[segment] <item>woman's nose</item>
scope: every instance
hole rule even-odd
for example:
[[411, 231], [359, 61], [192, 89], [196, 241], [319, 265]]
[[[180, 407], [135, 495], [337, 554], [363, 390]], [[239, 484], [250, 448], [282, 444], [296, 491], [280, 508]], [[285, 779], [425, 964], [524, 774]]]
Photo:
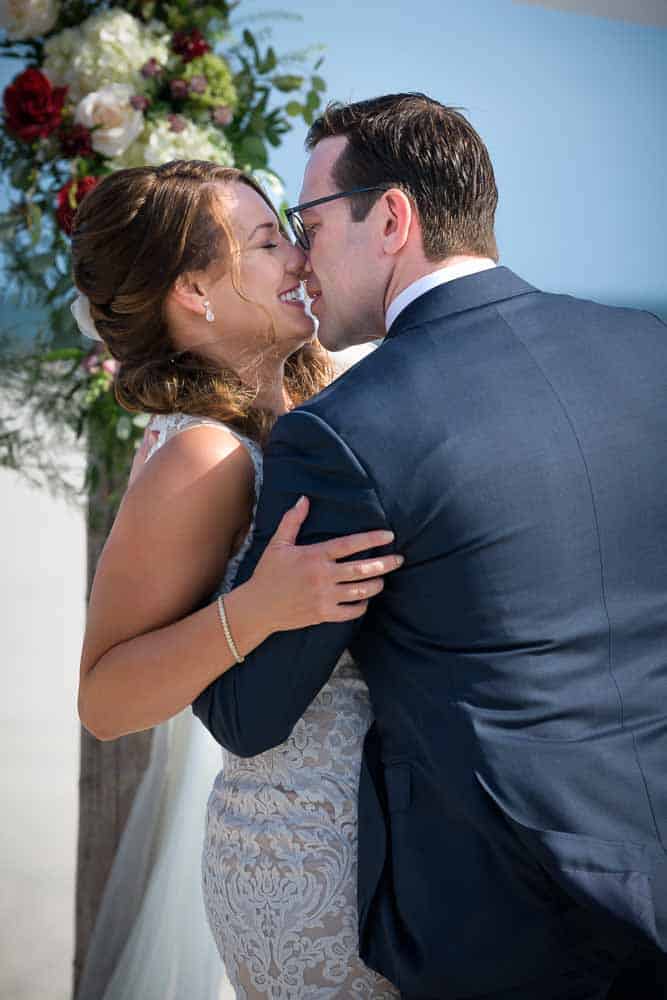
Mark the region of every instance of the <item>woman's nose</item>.
[[299, 274], [303, 273], [305, 269], [307, 260], [306, 254], [304, 252], [298, 245], [294, 244], [290, 247], [289, 269], [292, 273]]

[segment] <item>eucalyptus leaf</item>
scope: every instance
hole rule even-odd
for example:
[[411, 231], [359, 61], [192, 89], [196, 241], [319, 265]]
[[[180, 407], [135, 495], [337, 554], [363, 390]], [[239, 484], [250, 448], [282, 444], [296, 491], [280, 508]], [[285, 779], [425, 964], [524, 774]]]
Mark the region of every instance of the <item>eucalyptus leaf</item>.
[[43, 356], [43, 360], [48, 363], [53, 362], [67, 360], [74, 360], [79, 361], [84, 357], [85, 353], [82, 349], [76, 348], [61, 348], [63, 349], [49, 351]]
[[[31, 202], [28, 206], [27, 215], [27, 220], [31, 235], [31, 243], [34, 248], [40, 240], [42, 229], [42, 211], [35, 202]], [[49, 254], [49, 260], [53, 259]]]
[[272, 81], [275, 87], [282, 92], [288, 92], [299, 89], [303, 83], [303, 77], [295, 74], [287, 74], [273, 77]]
[[250, 135], [243, 139], [240, 145], [239, 154], [244, 165], [248, 165], [254, 168], [262, 168], [266, 166], [268, 162], [268, 156], [265, 144], [260, 138]]

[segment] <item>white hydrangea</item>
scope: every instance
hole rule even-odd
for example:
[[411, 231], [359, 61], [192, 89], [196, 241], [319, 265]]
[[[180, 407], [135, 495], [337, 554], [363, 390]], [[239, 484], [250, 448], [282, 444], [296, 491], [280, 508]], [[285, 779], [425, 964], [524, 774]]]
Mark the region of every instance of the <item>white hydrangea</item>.
[[57, 0], [0, 0], [0, 28], [4, 29], [8, 40], [13, 41], [19, 41], [41, 36], [49, 32], [56, 24], [59, 13], [59, 5]]
[[87, 95], [78, 104], [75, 113], [75, 122], [92, 130], [92, 146], [95, 151], [107, 157], [113, 157], [123, 154], [127, 149], [142, 132], [144, 127], [143, 114], [132, 107], [130, 100], [134, 92], [132, 87], [122, 83], [112, 83]]
[[110, 164], [113, 168], [143, 166], [141, 165], [157, 166], [173, 160], [189, 160], [193, 159], [209, 161], [226, 166], [234, 166], [233, 152], [227, 140], [218, 130], [198, 125], [186, 119], [181, 119], [182, 131], [174, 131], [168, 118], [147, 122], [142, 134], [127, 150], [123, 155], [114, 158]]
[[141, 89], [144, 82], [140, 72], [142, 66], [152, 58], [165, 65], [169, 54], [169, 35], [156, 25], [145, 25], [126, 11], [117, 8], [95, 14], [85, 20], [79, 27], [66, 29], [46, 41], [44, 46], [45, 56], [43, 70], [55, 86], [68, 85], [70, 99], [77, 102], [86, 95], [109, 83], [122, 83], [131, 86], [134, 92]]

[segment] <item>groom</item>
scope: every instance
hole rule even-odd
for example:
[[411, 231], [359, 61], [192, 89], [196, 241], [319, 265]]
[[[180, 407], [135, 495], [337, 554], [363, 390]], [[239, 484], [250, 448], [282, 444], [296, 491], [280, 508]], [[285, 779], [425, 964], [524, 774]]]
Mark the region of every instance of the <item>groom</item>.
[[376, 719], [365, 742], [359, 805], [359, 935], [363, 960], [397, 984], [405, 997], [564, 1000], [605, 997], [622, 965], [667, 948], [667, 461], [667, 329], [651, 315], [540, 292], [497, 262], [493, 223], [498, 194], [487, 149], [463, 115], [422, 95], [406, 93], [331, 108], [311, 127], [301, 205], [288, 214], [306, 253], [308, 285], [324, 346], [336, 350], [386, 335], [383, 345], [313, 400], [278, 421], [268, 447], [255, 542], [240, 577], [247, 580], [284, 511], [303, 493], [312, 505], [299, 541], [311, 542], [346, 533], [389, 527], [406, 562], [361, 620], [277, 634], [203, 692], [193, 707], [217, 740], [238, 755], [254, 755], [285, 740], [348, 646], [365, 673]]

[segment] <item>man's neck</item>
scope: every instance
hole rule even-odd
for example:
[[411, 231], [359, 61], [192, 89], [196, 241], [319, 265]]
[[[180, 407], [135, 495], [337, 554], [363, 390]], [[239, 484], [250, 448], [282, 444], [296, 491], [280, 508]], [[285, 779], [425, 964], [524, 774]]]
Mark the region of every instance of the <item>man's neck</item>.
[[486, 259], [475, 255], [456, 255], [437, 261], [422, 260], [415, 263], [402, 270], [400, 274], [395, 273], [386, 290], [384, 306], [385, 314], [394, 300], [407, 288], [420, 279], [441, 270], [479, 260]]
[[385, 330], [389, 330], [402, 311], [408, 307], [413, 301], [442, 284], [495, 267], [495, 263], [492, 258], [468, 255], [458, 255], [439, 262], [439, 266], [431, 266], [421, 269], [420, 273], [408, 283], [404, 277], [402, 289], [395, 294], [385, 312]]

